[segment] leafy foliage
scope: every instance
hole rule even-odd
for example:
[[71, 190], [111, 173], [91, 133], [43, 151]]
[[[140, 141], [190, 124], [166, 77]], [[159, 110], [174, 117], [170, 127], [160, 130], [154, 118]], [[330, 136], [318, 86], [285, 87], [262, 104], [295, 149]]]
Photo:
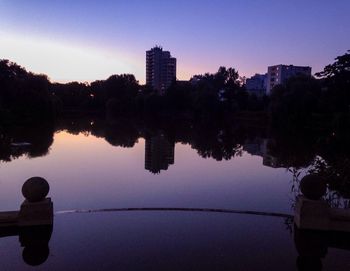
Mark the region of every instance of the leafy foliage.
[[17, 119], [25, 120], [28, 119], [34, 119], [53, 118], [53, 107], [50, 93], [48, 89], [50, 83], [46, 75], [36, 75], [27, 71], [20, 66], [8, 60], [0, 60], [0, 117], [3, 122], [10, 120]]

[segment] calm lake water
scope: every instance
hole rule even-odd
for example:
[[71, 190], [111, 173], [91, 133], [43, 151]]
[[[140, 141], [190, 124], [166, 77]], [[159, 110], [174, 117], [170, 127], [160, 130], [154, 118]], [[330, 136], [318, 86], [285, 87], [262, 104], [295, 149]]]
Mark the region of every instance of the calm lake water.
[[[58, 129], [52, 135], [52, 139], [44, 140], [47, 148], [42, 153], [31, 150], [11, 149], [10, 161], [0, 163], [0, 211], [17, 210], [22, 202], [21, 187], [26, 179], [33, 176], [43, 176], [50, 184], [50, 196], [54, 202], [55, 215], [51, 238], [48, 245], [48, 258], [34, 268], [38, 270], [235, 270], [322, 270], [316, 268], [322, 262], [323, 270], [350, 270], [350, 252], [329, 246], [323, 256], [315, 256], [313, 269], [303, 269], [304, 262], [299, 255], [300, 238], [296, 238], [292, 221], [282, 217], [203, 212], [167, 211], [142, 211], [75, 213], [60, 213], [67, 210], [91, 210], [115, 208], [212, 208], [289, 214], [293, 215], [293, 205], [297, 191], [291, 170], [287, 170], [269, 151], [266, 138], [249, 138], [235, 145], [234, 155], [221, 158], [212, 151], [210, 155], [202, 150], [206, 146], [195, 148], [193, 144], [171, 140], [161, 130], [150, 136], [138, 136], [129, 144], [116, 144], [112, 137], [103, 136], [87, 131], [71, 133], [64, 129]], [[2, 270], [33, 270], [23, 251], [18, 236], [0, 238], [0, 254]], [[225, 135], [219, 131], [216, 138], [219, 144]], [[33, 145], [42, 139], [33, 136]], [[19, 137], [11, 142], [27, 139]], [[301, 166], [298, 170], [302, 175], [304, 170]]]

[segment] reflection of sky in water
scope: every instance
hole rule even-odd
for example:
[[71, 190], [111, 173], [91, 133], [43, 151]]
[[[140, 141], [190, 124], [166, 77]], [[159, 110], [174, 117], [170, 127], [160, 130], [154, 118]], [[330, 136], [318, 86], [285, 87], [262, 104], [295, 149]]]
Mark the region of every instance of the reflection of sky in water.
[[[137, 207], [178, 207], [221, 208], [292, 213], [291, 174], [284, 169], [277, 169], [263, 166], [263, 158], [245, 153], [228, 161], [217, 161], [200, 157], [189, 145], [175, 144], [175, 164], [156, 176], [145, 169], [145, 140], [140, 138], [133, 148], [114, 147], [103, 139], [92, 136], [76, 135], [60, 132], [55, 135], [53, 144], [47, 156], [30, 159], [23, 156], [9, 163], [1, 163], [0, 202], [2, 210], [17, 209], [22, 201], [20, 190], [23, 183], [27, 178], [37, 175], [47, 178], [51, 186], [51, 195], [56, 210]], [[297, 253], [292, 235], [283, 218], [230, 214], [187, 212], [136, 211], [81, 214], [59, 214], [55, 216], [53, 234], [49, 244], [50, 252], [48, 259], [34, 270], [239, 270], [296, 270]], [[33, 270], [22, 259], [22, 250], [17, 237], [0, 238], [0, 256], [4, 270]], [[324, 270], [348, 270], [350, 263], [347, 251], [329, 248], [326, 257], [322, 261]]]
[[189, 207], [228, 208], [290, 213], [291, 194], [290, 193], [292, 176], [284, 169], [275, 169], [263, 166], [261, 157], [245, 153], [228, 161], [217, 161], [200, 157], [189, 145], [175, 144], [175, 164], [169, 166], [168, 170], [155, 175], [145, 170], [145, 140], [141, 138], [133, 148], [124, 148], [112, 146], [103, 139], [92, 136], [72, 135], [65, 132], [55, 133], [54, 142], [47, 156], [31, 159], [22, 157], [11, 162], [1, 164], [0, 195], [1, 210], [17, 208], [22, 200], [20, 189], [23, 182], [31, 176], [43, 176], [48, 180], [51, 186], [50, 194], [54, 201], [56, 210], [83, 208], [145, 207]]
[[[273, 218], [218, 214], [147, 212], [124, 213], [59, 215], [55, 219], [54, 234], [50, 242], [50, 258], [41, 266], [42, 270], [80, 270], [104, 270], [250, 270], [263, 270], [258, 267], [265, 266], [267, 270], [275, 270], [286, 265], [286, 270], [295, 270], [295, 264], [296, 254], [291, 235], [285, 230], [282, 219]], [[16, 244], [17, 240], [5, 241], [10, 247], [11, 254], [6, 258], [5, 267], [18, 269], [24, 265], [20, 259], [21, 248]], [[264, 223], [257, 229], [255, 224]], [[272, 252], [267, 255], [263, 252], [268, 250]], [[0, 249], [4, 246], [0, 241]]]
[[[254, 216], [204, 213], [162, 212], [124, 212], [117, 213], [72, 214], [58, 215], [55, 218], [53, 235], [49, 244], [50, 254], [47, 260], [34, 270], [185, 270], [296, 270], [297, 253], [292, 234], [287, 230], [283, 219], [279, 218]], [[0, 239], [0, 254], [4, 270], [33, 270], [33, 268], [25, 264], [21, 258], [22, 249], [19, 244], [17, 236]], [[337, 249], [329, 248], [327, 256], [322, 261], [325, 270], [348, 270], [349, 262], [348, 252]]]

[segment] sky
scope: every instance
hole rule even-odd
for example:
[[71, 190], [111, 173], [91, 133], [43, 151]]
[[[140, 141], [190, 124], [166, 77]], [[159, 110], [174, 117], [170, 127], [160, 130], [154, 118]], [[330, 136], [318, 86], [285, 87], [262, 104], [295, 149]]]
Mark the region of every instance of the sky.
[[265, 73], [268, 65], [287, 64], [311, 66], [313, 73], [323, 70], [324, 66], [333, 62], [335, 57], [343, 54], [350, 49], [350, 0], [344, 0], [212, 0], [129, 0], [125, 1], [55, 0], [48, 1], [30, 0], [0, 0], [0, 59], [8, 59], [15, 62], [33, 72], [47, 74], [52, 81], [59, 82], [77, 81], [86, 82], [108, 78], [111, 74], [132, 73], [141, 83], [145, 83], [145, 51], [159, 44], [177, 58], [177, 76], [179, 80], [188, 80], [192, 75], [208, 72], [216, 72], [220, 66], [235, 67], [241, 76], [250, 76], [256, 73]]

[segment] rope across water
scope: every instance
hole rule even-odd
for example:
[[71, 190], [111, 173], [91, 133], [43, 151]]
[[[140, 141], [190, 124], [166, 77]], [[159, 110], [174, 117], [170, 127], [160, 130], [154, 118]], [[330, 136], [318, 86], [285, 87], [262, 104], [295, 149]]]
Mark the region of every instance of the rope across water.
[[54, 213], [57, 215], [65, 214], [82, 213], [91, 213], [114, 212], [119, 212], [142, 211], [157, 211], [166, 212], [170, 211], [187, 212], [199, 212], [216, 213], [239, 214], [252, 215], [263, 216], [276, 217], [289, 218], [293, 218], [293, 215], [281, 213], [271, 212], [248, 211], [242, 210], [227, 209], [209, 208], [180, 208], [174, 207], [176, 208], [167, 207], [163, 208], [159, 207], [153, 208], [117, 208], [95, 209], [86, 209], [68, 210], [58, 211]]

